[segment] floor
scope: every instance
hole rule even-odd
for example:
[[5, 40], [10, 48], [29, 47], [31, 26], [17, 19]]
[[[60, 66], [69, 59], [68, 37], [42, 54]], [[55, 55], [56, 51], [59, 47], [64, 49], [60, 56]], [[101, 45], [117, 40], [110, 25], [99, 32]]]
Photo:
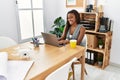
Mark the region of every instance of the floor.
[[111, 65], [110, 65], [104, 69], [107, 71], [114, 72], [120, 74], [120, 67], [116, 66], [118, 67]]
[[[88, 73], [88, 75], [85, 75], [85, 80], [120, 80], [120, 67], [117, 67], [110, 65], [103, 70], [96, 68], [87, 64], [85, 64], [86, 69]], [[82, 65], [75, 65], [75, 80], [80, 80], [80, 66]]]

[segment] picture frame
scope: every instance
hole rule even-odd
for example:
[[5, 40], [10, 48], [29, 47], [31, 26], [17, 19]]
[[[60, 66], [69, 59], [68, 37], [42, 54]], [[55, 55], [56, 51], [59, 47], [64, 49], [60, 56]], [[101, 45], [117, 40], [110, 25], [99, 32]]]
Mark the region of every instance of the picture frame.
[[67, 8], [72, 7], [84, 7], [85, 0], [66, 0], [66, 6]]

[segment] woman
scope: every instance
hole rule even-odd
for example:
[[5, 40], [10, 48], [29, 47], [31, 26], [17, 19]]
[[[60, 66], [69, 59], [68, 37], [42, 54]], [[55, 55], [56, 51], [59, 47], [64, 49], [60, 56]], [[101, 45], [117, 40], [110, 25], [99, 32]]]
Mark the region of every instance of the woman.
[[80, 15], [76, 10], [72, 10], [68, 12], [67, 15], [67, 22], [62, 35], [60, 39], [59, 40], [59, 44], [65, 44], [69, 43], [69, 40], [72, 39], [76, 39], [77, 41], [77, 45], [80, 45], [85, 33], [85, 28], [81, 25], [80, 24]]

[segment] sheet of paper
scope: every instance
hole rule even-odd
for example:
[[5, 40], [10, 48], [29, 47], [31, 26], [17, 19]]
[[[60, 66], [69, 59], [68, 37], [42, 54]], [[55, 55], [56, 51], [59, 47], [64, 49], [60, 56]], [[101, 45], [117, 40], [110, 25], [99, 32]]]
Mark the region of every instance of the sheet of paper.
[[8, 80], [24, 80], [25, 77], [27, 73], [31, 67], [33, 63], [33, 61], [8, 61]]
[[0, 80], [7, 80], [7, 66], [8, 56], [7, 52], [0, 52]]
[[13, 61], [15, 60], [8, 61], [8, 53], [6, 52], [0, 52], [0, 80], [24, 80], [25, 77], [31, 67], [33, 63], [33, 61], [22, 61], [18, 60], [17, 62], [17, 60]]

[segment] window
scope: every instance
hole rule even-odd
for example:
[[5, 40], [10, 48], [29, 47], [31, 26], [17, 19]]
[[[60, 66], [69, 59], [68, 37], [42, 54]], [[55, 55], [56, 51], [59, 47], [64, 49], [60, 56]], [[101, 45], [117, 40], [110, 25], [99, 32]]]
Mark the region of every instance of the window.
[[18, 7], [19, 21], [19, 27], [20, 37], [20, 41], [27, 40], [31, 38], [36, 36], [40, 36], [42, 34], [40, 33], [44, 31], [43, 22], [43, 0], [17, 0]]

